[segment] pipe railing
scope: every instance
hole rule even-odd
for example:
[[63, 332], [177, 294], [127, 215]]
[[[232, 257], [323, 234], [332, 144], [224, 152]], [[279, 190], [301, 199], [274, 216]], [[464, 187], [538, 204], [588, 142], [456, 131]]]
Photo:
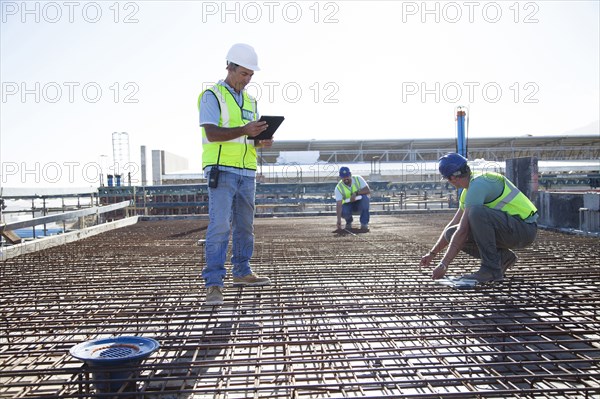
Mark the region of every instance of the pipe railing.
[[75, 211], [66, 212], [59, 214], [44, 216], [22, 221], [14, 222], [7, 224], [0, 225], [0, 232], [11, 231], [18, 229], [30, 227], [61, 221], [83, 217], [96, 214], [97, 215], [125, 208], [130, 205], [130, 201], [123, 201], [118, 203], [104, 206], [87, 208]]

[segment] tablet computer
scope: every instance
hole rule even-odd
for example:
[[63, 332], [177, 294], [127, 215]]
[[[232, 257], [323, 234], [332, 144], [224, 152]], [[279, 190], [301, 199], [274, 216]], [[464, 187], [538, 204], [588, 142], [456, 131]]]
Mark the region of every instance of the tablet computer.
[[284, 116], [260, 116], [262, 117], [258, 120], [267, 122], [268, 126], [266, 130], [260, 133], [259, 135], [252, 137], [252, 139], [257, 140], [267, 140], [272, 138], [275, 132], [284, 120]]

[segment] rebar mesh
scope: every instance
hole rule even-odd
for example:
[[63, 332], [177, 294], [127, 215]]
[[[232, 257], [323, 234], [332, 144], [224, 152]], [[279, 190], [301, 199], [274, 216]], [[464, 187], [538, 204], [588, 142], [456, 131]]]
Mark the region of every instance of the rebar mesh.
[[[471, 290], [454, 290], [431, 282], [429, 269], [419, 270], [419, 259], [433, 244], [449, 215], [378, 216], [371, 222], [371, 233], [341, 236], [332, 233], [334, 219], [316, 218], [256, 219], [253, 271], [271, 277], [272, 286], [234, 288], [228, 275], [223, 306], [206, 308], [200, 274], [204, 255], [196, 243], [203, 236], [207, 221], [190, 220], [145, 222], [63, 246], [13, 258], [1, 264], [2, 294], [0, 301], [0, 398], [62, 397], [229, 398], [299, 398], [404, 397], [427, 398], [479, 397], [591, 398], [600, 396], [600, 274], [598, 239], [541, 231], [534, 246], [518, 252], [520, 259], [504, 282]], [[72, 346], [83, 341], [114, 335], [141, 335], [157, 339], [162, 347], [130, 374], [137, 380], [137, 392], [97, 393], [89, 369], [67, 353]], [[476, 270], [478, 261], [461, 254], [450, 270], [453, 275]]]

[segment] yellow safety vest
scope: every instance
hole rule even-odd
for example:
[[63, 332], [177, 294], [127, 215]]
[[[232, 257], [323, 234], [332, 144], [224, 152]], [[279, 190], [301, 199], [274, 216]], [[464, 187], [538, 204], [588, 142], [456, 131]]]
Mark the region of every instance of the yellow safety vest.
[[[246, 136], [239, 137], [228, 141], [218, 142], [209, 142], [204, 128], [202, 128], [203, 150], [202, 159], [203, 169], [209, 166], [220, 165], [237, 168], [255, 170], [257, 169], [257, 156], [255, 147]], [[221, 111], [219, 122], [219, 127], [223, 127], [234, 128], [243, 126], [249, 122], [257, 120], [257, 113], [256, 100], [243, 91], [243, 100], [242, 107], [240, 107], [233, 96], [227, 88], [221, 84], [217, 84], [209, 89], [216, 97], [219, 103]], [[200, 108], [200, 104], [204, 91], [199, 95], [198, 104], [198, 108]]]
[[[536, 213], [537, 209], [533, 203], [511, 182], [502, 175], [494, 172], [488, 172], [484, 173], [476, 173], [471, 176], [471, 182], [475, 179], [479, 178], [500, 179], [504, 182], [504, 188], [500, 196], [492, 201], [484, 204], [488, 208], [500, 210], [505, 212], [512, 216], [519, 216], [523, 221]], [[460, 209], [465, 209], [465, 200], [468, 189], [462, 191], [460, 198]]]
[[340, 180], [336, 188], [337, 188], [342, 195], [342, 202], [344, 202], [344, 200], [349, 199], [353, 193], [357, 193], [360, 189], [360, 182], [358, 177], [356, 176], [352, 176], [352, 183], [350, 187], [349, 187], [345, 184], [344, 184], [343, 180]]

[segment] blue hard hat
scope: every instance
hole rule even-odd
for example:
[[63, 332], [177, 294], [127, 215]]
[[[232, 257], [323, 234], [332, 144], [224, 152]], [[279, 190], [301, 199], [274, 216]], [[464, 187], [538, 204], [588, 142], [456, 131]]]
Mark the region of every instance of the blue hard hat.
[[439, 158], [439, 171], [442, 176], [446, 178], [462, 174], [462, 169], [467, 163], [467, 159], [461, 155], [457, 153], [449, 153]]
[[351, 175], [351, 173], [349, 168], [345, 166], [344, 166], [340, 168], [339, 172], [339, 176], [343, 178]]

